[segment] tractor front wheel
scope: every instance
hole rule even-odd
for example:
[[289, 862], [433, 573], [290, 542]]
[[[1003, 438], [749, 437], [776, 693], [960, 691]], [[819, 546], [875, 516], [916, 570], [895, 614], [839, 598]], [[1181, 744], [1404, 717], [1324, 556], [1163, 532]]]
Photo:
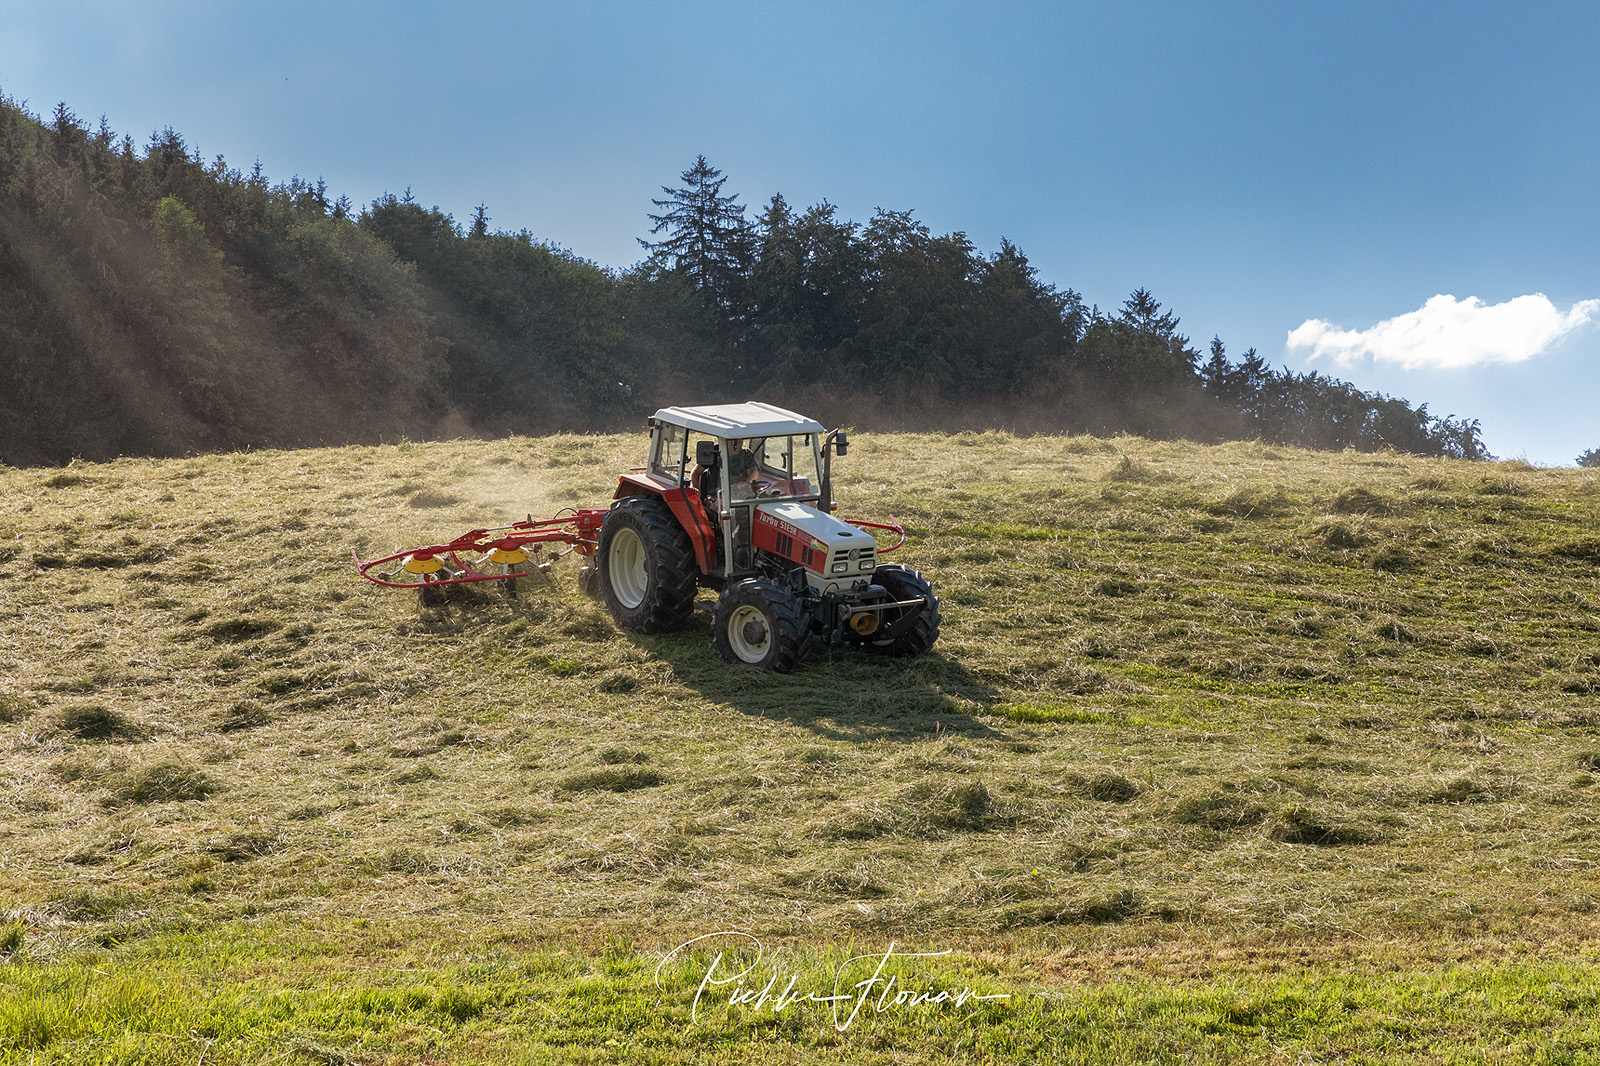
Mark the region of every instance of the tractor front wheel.
[[729, 587], [719, 601], [713, 619], [713, 637], [716, 648], [725, 662], [736, 665], [748, 665], [775, 672], [788, 672], [801, 665], [809, 652], [811, 636], [804, 611], [794, 594], [766, 580], [749, 577]]
[[690, 539], [664, 501], [650, 496], [631, 496], [615, 504], [604, 518], [597, 547], [598, 582], [602, 596], [617, 624], [626, 629], [641, 633], [662, 633], [683, 627], [692, 612], [697, 586], [697, 573]]
[[[909, 656], [922, 654], [930, 650], [937, 638], [942, 621], [938, 600], [926, 578], [916, 570], [901, 564], [886, 564], [875, 569], [872, 581], [886, 590], [891, 600], [901, 602], [922, 598], [924, 605], [919, 611], [914, 607], [883, 611], [879, 627], [894, 632], [893, 636], [868, 641], [867, 647], [891, 656]], [[914, 619], [900, 627], [907, 611], [918, 611]]]

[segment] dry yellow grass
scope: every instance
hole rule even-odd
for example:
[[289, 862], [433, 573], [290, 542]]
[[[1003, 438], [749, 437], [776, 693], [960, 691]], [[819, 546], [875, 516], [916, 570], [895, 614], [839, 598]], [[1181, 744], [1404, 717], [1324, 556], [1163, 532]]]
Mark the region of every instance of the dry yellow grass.
[[0, 470], [0, 909], [19, 921], [35, 958], [66, 958], [83, 945], [270, 921], [330, 930], [364, 919], [446, 940], [510, 931], [532, 943], [599, 948], [617, 936], [648, 952], [716, 928], [735, 928], [795, 944], [898, 940], [989, 953], [1049, 984], [1132, 971], [1163, 976], [1317, 963], [1366, 973], [1404, 957], [1427, 969], [1516, 954], [1537, 940], [1576, 965], [1592, 966], [1600, 725], [1600, 480], [1594, 472], [1285, 449], [987, 434], [862, 436], [837, 468], [842, 512], [875, 520], [896, 513], [912, 533], [898, 558], [927, 572], [942, 598], [947, 625], [933, 655], [903, 662], [832, 650], [789, 677], [728, 668], [712, 651], [703, 610], [685, 633], [652, 639], [624, 634], [574, 588], [575, 560], [558, 563], [549, 589], [511, 602], [476, 585], [435, 609], [356, 579], [348, 551], [371, 557], [493, 523], [607, 500], [617, 472], [641, 461], [643, 435], [520, 439], [76, 464], [61, 470]]

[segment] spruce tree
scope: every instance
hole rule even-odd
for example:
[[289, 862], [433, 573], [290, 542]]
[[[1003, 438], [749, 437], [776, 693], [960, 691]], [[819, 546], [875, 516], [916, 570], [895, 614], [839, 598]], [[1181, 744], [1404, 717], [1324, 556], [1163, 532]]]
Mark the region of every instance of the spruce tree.
[[705, 299], [725, 310], [731, 310], [750, 258], [752, 239], [743, 204], [739, 204], [737, 194], [723, 195], [721, 191], [727, 179], [700, 154], [692, 167], [681, 174], [682, 188], [661, 187], [667, 198], [651, 200], [663, 213], [650, 215], [652, 234], [666, 233], [661, 241], [639, 241], [650, 253], [652, 258], [686, 274]]

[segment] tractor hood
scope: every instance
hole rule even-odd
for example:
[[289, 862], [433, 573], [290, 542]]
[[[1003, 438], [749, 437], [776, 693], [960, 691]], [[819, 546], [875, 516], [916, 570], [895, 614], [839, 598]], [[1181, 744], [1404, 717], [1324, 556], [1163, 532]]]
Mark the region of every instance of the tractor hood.
[[755, 546], [804, 566], [813, 585], [822, 588], [838, 583], [849, 583], [862, 578], [870, 579], [875, 568], [877, 546], [872, 534], [803, 503], [784, 502], [757, 505], [754, 534]]

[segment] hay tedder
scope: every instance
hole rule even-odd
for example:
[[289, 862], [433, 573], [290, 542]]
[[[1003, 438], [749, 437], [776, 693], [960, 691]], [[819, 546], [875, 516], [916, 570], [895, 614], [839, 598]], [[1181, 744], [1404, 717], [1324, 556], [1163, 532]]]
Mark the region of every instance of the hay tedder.
[[[701, 586], [721, 593], [712, 618], [713, 641], [725, 661], [781, 672], [801, 665], [814, 643], [852, 644], [890, 655], [915, 655], [931, 649], [942, 621], [938, 599], [924, 576], [908, 566], [878, 561], [906, 539], [900, 525], [835, 518], [831, 478], [831, 456], [847, 454], [847, 435], [779, 407], [752, 403], [660, 409], [651, 419], [648, 465], [621, 475], [609, 508], [576, 509], [557, 517], [471, 531], [446, 544], [416, 548], [356, 564], [362, 576], [382, 586], [416, 589], [424, 604], [433, 603], [449, 585], [498, 580], [513, 597], [528, 582], [545, 580], [555, 558], [573, 552], [582, 557], [579, 588], [603, 598], [617, 624], [633, 632], [658, 634], [687, 624]], [[880, 548], [870, 529], [894, 535], [895, 543]]]
[[[415, 548], [365, 562], [352, 552], [360, 575], [384, 587], [416, 589], [424, 607], [440, 602], [446, 586], [497, 580], [513, 599], [521, 587], [546, 576], [556, 557], [575, 551], [592, 558], [606, 511], [602, 509], [571, 510], [570, 514], [540, 521], [531, 518], [502, 527], [469, 531], [449, 543]], [[547, 551], [557, 551], [551, 559], [540, 558]], [[592, 564], [587, 564], [582, 574], [592, 574]], [[391, 570], [378, 569], [392, 563]]]

